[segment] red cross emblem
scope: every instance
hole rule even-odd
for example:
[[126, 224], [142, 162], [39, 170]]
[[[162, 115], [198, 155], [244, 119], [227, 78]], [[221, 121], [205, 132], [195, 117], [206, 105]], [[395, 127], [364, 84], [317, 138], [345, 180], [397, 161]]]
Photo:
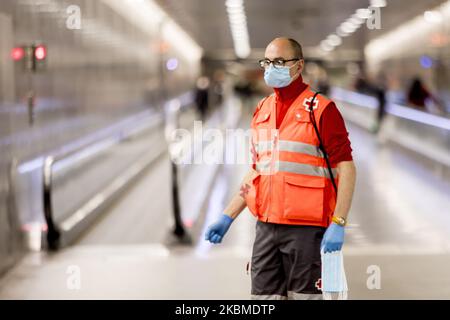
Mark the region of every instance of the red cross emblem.
[[249, 192], [250, 186], [247, 184], [243, 184], [240, 189], [240, 195], [242, 198], [246, 198], [245, 197]]
[[[311, 98], [305, 98], [303, 102], [303, 105], [307, 111], [310, 111], [310, 105], [313, 98], [314, 97], [309, 97]], [[318, 107], [318, 101], [317, 97], [314, 101], [313, 110], [317, 109]]]
[[322, 286], [321, 279], [320, 277], [315, 283], [315, 287], [319, 290], [321, 291], [322, 290]]

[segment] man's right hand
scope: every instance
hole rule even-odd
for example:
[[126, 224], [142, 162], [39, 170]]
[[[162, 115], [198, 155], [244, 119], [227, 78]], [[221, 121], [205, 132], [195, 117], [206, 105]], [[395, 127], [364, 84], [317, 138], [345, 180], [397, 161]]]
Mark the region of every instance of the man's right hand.
[[221, 243], [222, 240], [227, 231], [234, 220], [229, 216], [225, 214], [223, 214], [218, 221], [209, 227], [205, 235], [205, 240], [209, 241], [214, 244]]

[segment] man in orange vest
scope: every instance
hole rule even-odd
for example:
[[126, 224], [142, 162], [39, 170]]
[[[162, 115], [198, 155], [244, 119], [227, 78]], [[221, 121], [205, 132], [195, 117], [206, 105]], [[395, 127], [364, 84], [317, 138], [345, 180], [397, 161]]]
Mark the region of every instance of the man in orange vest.
[[231, 224], [246, 206], [257, 219], [256, 234], [251, 263], [252, 299], [321, 299], [321, 260], [320, 251], [329, 252], [341, 250], [344, 240], [344, 230], [353, 195], [356, 173], [345, 123], [335, 104], [324, 96], [316, 94], [303, 81], [301, 73], [305, 64], [301, 46], [296, 40], [285, 38], [276, 38], [267, 46], [264, 59], [260, 61], [267, 85], [274, 88], [274, 94], [261, 100], [257, 107], [252, 120], [252, 151], [254, 163], [242, 183], [240, 192], [233, 197], [218, 222], [210, 226], [205, 236], [211, 243], [220, 243]]

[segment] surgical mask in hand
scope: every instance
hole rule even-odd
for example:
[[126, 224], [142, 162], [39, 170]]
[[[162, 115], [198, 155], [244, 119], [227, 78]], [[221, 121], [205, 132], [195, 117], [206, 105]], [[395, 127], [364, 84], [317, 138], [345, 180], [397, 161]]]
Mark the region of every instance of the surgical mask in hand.
[[326, 253], [325, 254], [322, 249], [321, 253], [322, 271], [321, 278], [322, 276], [322, 292], [324, 300], [332, 300], [334, 296], [339, 300], [347, 300], [347, 294], [348, 290], [344, 266], [342, 251], [338, 251]]
[[271, 63], [270, 66], [265, 70], [264, 74], [264, 78], [267, 85], [274, 88], [280, 88], [288, 86], [292, 81], [292, 77], [290, 75], [290, 70], [293, 66], [289, 67], [285, 66], [281, 67], [282, 66], [275, 68]]

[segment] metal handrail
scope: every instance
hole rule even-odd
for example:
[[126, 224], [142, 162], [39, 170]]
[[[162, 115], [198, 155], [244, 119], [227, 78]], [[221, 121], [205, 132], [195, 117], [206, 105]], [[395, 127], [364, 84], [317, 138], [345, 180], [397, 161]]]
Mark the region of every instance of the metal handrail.
[[[102, 140], [98, 140], [88, 144], [79, 146], [71, 150], [55, 155], [49, 155], [44, 158], [43, 171], [43, 203], [44, 215], [47, 225], [47, 242], [50, 250], [57, 250], [60, 245], [61, 232], [54, 220], [52, 196], [53, 182], [53, 165], [57, 162], [70, 157], [82, 151], [99, 143]], [[113, 136], [106, 139], [112, 140], [113, 144], [117, 144], [127, 139], [131, 136], [136, 134], [135, 130], [128, 130], [131, 132], [125, 135], [122, 129]], [[151, 118], [156, 122], [161, 119], [161, 115], [155, 115]], [[102, 151], [101, 147], [98, 152]], [[145, 128], [140, 130], [145, 130]]]
[[[391, 102], [388, 101], [386, 105], [386, 112], [399, 118], [412, 121], [430, 126], [439, 129], [450, 130], [450, 118], [437, 115], [426, 112], [410, 107]], [[333, 87], [335, 98], [348, 100], [348, 102], [352, 103], [365, 108], [373, 109], [377, 109], [377, 103], [375, 98], [369, 95], [338, 87]]]
[[54, 163], [54, 159], [52, 156], [48, 156], [44, 161], [43, 172], [43, 202], [44, 214], [47, 225], [47, 242], [50, 250], [56, 250], [59, 246], [60, 232], [55, 224], [53, 218], [52, 197], [52, 167]]
[[[450, 168], [450, 157], [448, 151], [448, 139], [450, 132], [450, 118], [445, 115], [439, 115], [427, 112], [410, 107], [387, 101], [385, 108], [385, 112], [393, 122], [397, 126], [395, 132], [391, 131], [394, 126], [389, 125], [379, 127], [385, 130], [382, 136], [386, 139], [408, 149], [437, 164], [446, 168]], [[368, 95], [337, 87], [333, 87], [332, 92], [332, 98], [354, 105], [355, 107], [368, 110], [377, 109], [377, 99]], [[357, 123], [367, 128], [367, 123], [357, 117], [352, 119]], [[401, 135], [399, 130], [400, 128], [410, 135], [416, 137], [412, 139], [405, 138], [405, 135]], [[431, 134], [427, 137], [434, 140], [424, 141], [423, 130]]]
[[[53, 167], [55, 163], [78, 153], [88, 148], [100, 143], [101, 139], [85, 145], [82, 145], [67, 151], [53, 155], [49, 155], [44, 158], [43, 173], [43, 202], [44, 214], [47, 225], [47, 238], [48, 248], [51, 250], [56, 250], [60, 247], [61, 231], [57, 224], [55, 223], [54, 218], [52, 197], [53, 181]], [[147, 126], [145, 129], [140, 128], [140, 129], [133, 128], [126, 134], [124, 134], [122, 129], [112, 137], [107, 137], [112, 140], [114, 144], [117, 144], [136, 134], [136, 131], [140, 132], [151, 126]], [[177, 98], [180, 103], [180, 107], [184, 107], [188, 105], [192, 104], [191, 94], [188, 92], [181, 95]], [[161, 114], [155, 114], [152, 119], [156, 122], [162, 118]], [[141, 121], [142, 117], [136, 117]]]

